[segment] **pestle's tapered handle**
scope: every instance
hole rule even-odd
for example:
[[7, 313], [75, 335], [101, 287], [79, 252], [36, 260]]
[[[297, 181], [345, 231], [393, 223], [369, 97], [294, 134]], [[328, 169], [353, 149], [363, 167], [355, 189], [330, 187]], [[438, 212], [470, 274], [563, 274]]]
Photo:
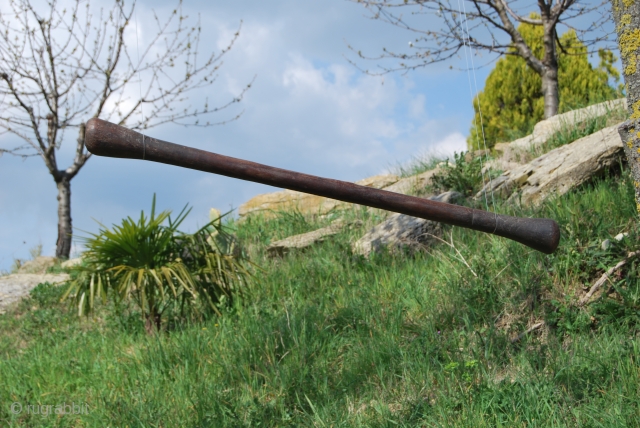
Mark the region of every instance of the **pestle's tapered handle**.
[[557, 248], [560, 236], [558, 224], [550, 219], [512, 217], [372, 188], [338, 180], [324, 178], [277, 168], [158, 140], [120, 126], [95, 118], [88, 121], [86, 126], [85, 145], [91, 153], [101, 156], [148, 160], [227, 176], [335, 199], [347, 202], [378, 208], [485, 232], [511, 239], [550, 255]]

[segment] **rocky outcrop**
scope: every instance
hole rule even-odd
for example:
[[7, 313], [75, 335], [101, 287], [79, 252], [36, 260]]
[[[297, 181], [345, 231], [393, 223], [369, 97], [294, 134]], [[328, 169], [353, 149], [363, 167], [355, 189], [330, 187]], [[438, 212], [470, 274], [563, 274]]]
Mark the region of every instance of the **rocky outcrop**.
[[525, 149], [545, 142], [555, 133], [566, 127], [582, 122], [589, 119], [602, 116], [613, 110], [626, 108], [626, 98], [622, 98], [616, 100], [608, 101], [554, 116], [548, 119], [538, 122], [535, 126], [532, 134], [528, 136], [514, 141], [509, 144], [511, 148]]
[[[397, 213], [392, 215], [387, 219], [374, 227], [361, 238], [352, 245], [353, 252], [368, 257], [372, 252], [376, 252], [386, 247], [391, 251], [395, 251], [401, 248], [406, 247], [415, 249], [429, 245], [435, 240], [434, 236], [440, 236], [442, 228], [441, 223]], [[464, 199], [462, 194], [455, 192], [447, 192], [428, 199], [448, 203], [455, 203]]]
[[238, 210], [240, 220], [250, 215], [259, 213], [268, 218], [274, 216], [278, 211], [297, 210], [304, 212], [324, 213], [328, 212], [341, 202], [317, 196], [289, 190], [285, 190], [276, 192], [258, 195], [241, 205]]
[[609, 101], [554, 116], [550, 118], [537, 123], [533, 130], [532, 134], [508, 143], [498, 143], [492, 148], [500, 156], [488, 162], [485, 166], [485, 170], [490, 168], [496, 170], [507, 171], [529, 162], [532, 157], [532, 152], [535, 148], [549, 141], [554, 134], [564, 129], [570, 129], [570, 127], [590, 119], [596, 118], [607, 114], [612, 111], [620, 110], [624, 111], [627, 102], [626, 98], [621, 98], [617, 100]]
[[[239, 207], [239, 216], [242, 218], [250, 214], [261, 213], [268, 217], [274, 215], [279, 211], [297, 210], [304, 214], [311, 214], [324, 215], [339, 207], [347, 207], [349, 204], [336, 200], [323, 197], [290, 190], [281, 191], [259, 195], [251, 199]], [[397, 176], [390, 174], [384, 174], [371, 177], [355, 182], [364, 186], [376, 188], [383, 188], [391, 185], [401, 180]]]
[[618, 124], [604, 129], [574, 142], [553, 150], [525, 164], [506, 172], [498, 178], [493, 180], [482, 190], [475, 197], [480, 198], [485, 190], [506, 197], [513, 201], [519, 201], [526, 205], [537, 205], [551, 195], [563, 195], [573, 188], [583, 183], [606, 168], [613, 166], [621, 161], [623, 153], [623, 145], [617, 130]]
[[44, 256], [39, 256], [34, 259], [23, 263], [18, 270], [17, 273], [24, 274], [44, 274], [48, 268], [52, 267], [56, 264], [58, 260], [54, 257]]
[[437, 168], [412, 176], [403, 178], [388, 186], [381, 188], [384, 190], [404, 194], [416, 194], [423, 193], [425, 188], [429, 185], [433, 176], [441, 170], [438, 166]]
[[341, 220], [337, 220], [329, 226], [306, 233], [301, 234], [288, 237], [284, 239], [273, 242], [267, 247], [267, 253], [271, 256], [281, 256], [287, 253], [292, 249], [301, 249], [309, 247], [314, 244], [324, 241], [328, 237], [338, 233], [347, 226], [361, 224], [360, 221], [352, 223], [345, 222]]
[[61, 267], [64, 268], [71, 268], [77, 266], [79, 266], [82, 262], [82, 257], [77, 257], [79, 258], [75, 258], [67, 260], [61, 263]]
[[68, 274], [13, 274], [0, 277], [0, 313], [4, 313], [8, 306], [18, 301], [29, 294], [29, 292], [39, 284], [47, 282], [55, 284], [68, 281], [70, 278]]
[[382, 174], [370, 177], [355, 182], [355, 183], [363, 186], [381, 189], [393, 184], [397, 182], [400, 178], [393, 174]]

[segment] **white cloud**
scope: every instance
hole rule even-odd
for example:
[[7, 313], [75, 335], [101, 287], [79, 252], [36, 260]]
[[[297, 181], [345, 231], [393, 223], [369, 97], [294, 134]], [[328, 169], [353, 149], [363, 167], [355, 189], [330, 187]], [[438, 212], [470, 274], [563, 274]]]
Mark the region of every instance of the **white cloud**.
[[466, 139], [460, 132], [455, 132], [445, 137], [443, 140], [442, 140], [431, 146], [432, 153], [447, 155], [451, 155], [455, 152], [459, 153], [467, 150], [467, 146]]
[[282, 83], [288, 94], [290, 103], [302, 109], [310, 110], [319, 110], [325, 112], [326, 116], [317, 119], [336, 123], [331, 129], [340, 130], [341, 137], [359, 140], [377, 138], [394, 138], [399, 132], [396, 122], [387, 116], [397, 101], [394, 85], [381, 86], [377, 79], [367, 76], [356, 75], [356, 71], [343, 65], [331, 64], [326, 67], [314, 67], [311, 61], [298, 54], [292, 54], [283, 74]]
[[250, 22], [236, 23], [222, 23], [218, 24], [218, 32], [216, 45], [219, 51], [227, 48], [239, 30], [239, 35], [231, 51], [236, 57], [241, 56], [247, 65], [264, 63], [273, 52], [275, 39], [277, 38], [282, 30], [282, 26], [278, 24], [267, 24], [259, 22], [251, 21]]

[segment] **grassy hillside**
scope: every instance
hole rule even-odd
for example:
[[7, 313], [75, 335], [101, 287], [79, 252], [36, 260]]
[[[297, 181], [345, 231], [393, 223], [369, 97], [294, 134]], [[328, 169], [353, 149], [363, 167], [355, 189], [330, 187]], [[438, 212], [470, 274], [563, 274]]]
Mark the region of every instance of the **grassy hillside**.
[[[368, 260], [351, 254], [350, 245], [365, 229], [351, 229], [310, 250], [276, 259], [266, 259], [264, 248], [270, 241], [325, 225], [331, 218], [316, 222], [291, 213], [269, 221], [254, 218], [241, 224], [230, 224], [261, 268], [246, 298], [222, 314], [195, 324], [175, 326], [154, 337], [146, 334], [137, 313], [120, 319], [110, 306], [103, 307], [90, 319], [78, 319], [74, 311], [57, 301], [63, 289], [43, 284], [34, 289], [29, 300], [0, 318], [0, 421], [3, 426], [171, 427], [176, 426], [365, 426], [634, 426], [640, 418], [640, 344], [638, 333], [640, 318], [640, 264], [636, 258], [614, 275], [602, 295], [584, 308], [576, 307], [577, 298], [607, 269], [638, 248], [638, 221], [629, 178], [624, 171], [621, 176], [604, 177], [533, 212], [498, 206], [499, 211], [515, 215], [552, 217], [561, 224], [562, 239], [557, 253], [545, 256], [511, 241], [458, 228], [446, 228], [444, 243], [418, 254], [379, 254]], [[88, 404], [88, 415], [44, 415], [29, 414], [26, 405], [56, 405], [70, 402]], [[365, 209], [354, 209], [344, 215], [373, 224], [375, 215]], [[542, 321], [546, 324], [514, 341], [522, 332]], [[619, 244], [611, 238], [624, 230], [630, 235]], [[605, 238], [616, 242], [607, 251], [600, 249]], [[11, 412], [14, 401], [23, 405], [21, 414]]]

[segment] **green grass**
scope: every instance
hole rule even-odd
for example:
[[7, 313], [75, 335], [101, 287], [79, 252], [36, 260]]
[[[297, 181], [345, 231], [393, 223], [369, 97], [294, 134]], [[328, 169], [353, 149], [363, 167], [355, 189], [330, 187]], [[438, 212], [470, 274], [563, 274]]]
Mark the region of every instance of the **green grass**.
[[433, 153], [425, 155], [413, 157], [409, 162], [402, 164], [398, 164], [391, 168], [392, 173], [402, 177], [400, 178], [410, 177], [436, 168], [438, 164], [447, 160], [449, 156], [440, 155]]
[[[202, 323], [179, 326], [158, 336], [147, 336], [138, 315], [119, 320], [110, 306], [102, 307], [93, 318], [78, 319], [73, 309], [57, 303], [61, 288], [41, 284], [26, 301], [0, 318], [0, 419], [1, 426], [82, 426], [153, 427], [192, 426], [231, 427], [256, 426], [382, 427], [485, 426], [634, 426], [640, 418], [640, 343], [638, 333], [640, 322], [640, 262], [632, 261], [615, 276], [604, 294], [584, 309], [574, 305], [582, 290], [638, 246], [638, 220], [629, 177], [606, 177], [547, 204], [534, 212], [501, 205], [498, 209], [508, 214], [545, 216], [558, 220], [563, 234], [558, 252], [546, 256], [507, 240], [459, 228], [444, 228], [469, 268], [449, 246], [439, 245], [422, 254], [377, 254], [368, 260], [351, 254], [350, 243], [362, 235], [364, 228], [352, 228], [311, 249], [268, 260], [263, 249], [271, 241], [326, 225], [333, 219], [311, 219], [292, 213], [268, 221], [259, 217], [234, 225], [252, 259], [264, 268], [243, 302]], [[14, 415], [9, 411], [11, 403], [53, 405], [72, 402], [89, 404], [89, 415]], [[376, 212], [358, 208], [344, 215], [371, 225], [380, 217]], [[599, 243], [625, 230], [630, 236], [603, 252]], [[510, 340], [541, 319], [548, 324], [513, 344]]]

